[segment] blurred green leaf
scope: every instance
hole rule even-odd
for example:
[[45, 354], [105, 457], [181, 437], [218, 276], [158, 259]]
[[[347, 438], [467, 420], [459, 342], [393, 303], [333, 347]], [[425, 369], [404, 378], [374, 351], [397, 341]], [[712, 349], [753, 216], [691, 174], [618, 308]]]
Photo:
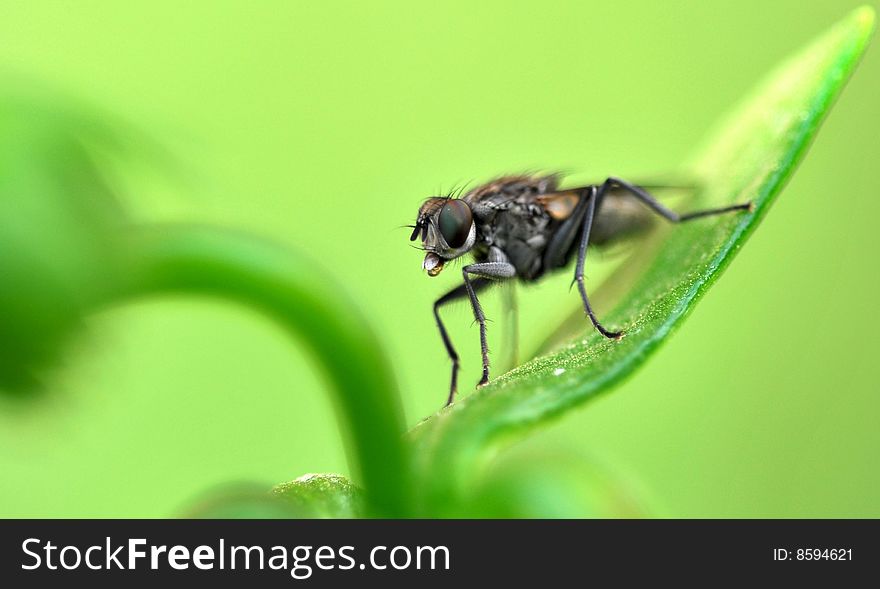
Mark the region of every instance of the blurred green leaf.
[[98, 152], [124, 143], [108, 126], [61, 100], [43, 96], [22, 97], [5, 95], [0, 100], [0, 282], [0, 392], [25, 393], [40, 390], [41, 372], [56, 365], [66, 339], [80, 326], [82, 317], [111, 296], [118, 286], [122, 268], [119, 258], [119, 228], [127, 218], [102, 168], [96, 161]]
[[314, 517], [311, 511], [267, 492], [265, 486], [257, 483], [237, 483], [226, 485], [206, 492], [180, 513], [178, 517], [193, 519], [300, 519]]
[[623, 328], [627, 335], [620, 341], [607, 340], [595, 332], [581, 315], [565, 324], [575, 325], [580, 335], [555, 352], [533, 360], [504, 375], [473, 394], [421, 423], [411, 433], [423, 487], [422, 508], [433, 515], [446, 515], [460, 500], [477, 467], [494, 451], [605, 391], [636, 369], [662, 343], [724, 269], [764, 215], [805, 152], [828, 109], [855, 68], [873, 30], [874, 10], [863, 6], [773, 72], [728, 118], [683, 172], [698, 179], [701, 189], [689, 203], [692, 210], [753, 200], [755, 212], [708, 218], [679, 226], [659, 228], [641, 250], [653, 253], [622, 268], [622, 279], [633, 284], [614, 311], [602, 319], [606, 325]]
[[360, 490], [344, 477], [333, 474], [306, 474], [291, 482], [279, 484], [272, 489], [273, 495], [313, 518], [356, 518], [364, 514], [363, 496]]
[[356, 518], [368, 514], [362, 491], [344, 477], [336, 474], [307, 474], [289, 482], [280, 484], [267, 491], [264, 485], [256, 483], [243, 483], [229, 484], [206, 492], [181, 512], [180, 517], [203, 519], [304, 519], [327, 518]]
[[456, 517], [501, 518], [627, 518], [646, 517], [649, 513], [643, 501], [621, 481], [591, 462], [571, 453], [545, 453], [531, 453], [513, 458], [508, 455], [496, 461], [480, 475], [463, 499], [460, 509], [451, 515]]

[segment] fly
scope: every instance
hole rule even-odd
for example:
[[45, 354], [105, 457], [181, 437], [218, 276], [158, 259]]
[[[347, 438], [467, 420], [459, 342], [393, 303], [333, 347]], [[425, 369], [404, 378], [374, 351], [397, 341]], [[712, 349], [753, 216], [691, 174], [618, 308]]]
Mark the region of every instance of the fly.
[[448, 261], [470, 253], [475, 261], [462, 267], [463, 283], [435, 301], [433, 311], [441, 338], [452, 363], [451, 379], [447, 405], [454, 401], [460, 361], [438, 311], [446, 304], [465, 297], [469, 299], [475, 319], [479, 326], [482, 357], [482, 375], [477, 387], [487, 384], [489, 379], [489, 362], [485, 317], [477, 294], [494, 282], [510, 280], [529, 282], [538, 280], [547, 273], [562, 268], [575, 258], [574, 278], [584, 309], [594, 328], [606, 338], [619, 339], [624, 332], [607, 329], [597, 318], [590, 304], [584, 283], [584, 266], [588, 245], [601, 246], [644, 231], [652, 224], [655, 214], [673, 224], [735, 211], [751, 210], [751, 202], [679, 214], [664, 206], [643, 187], [613, 177], [600, 184], [562, 189], [558, 174], [503, 176], [473, 189], [460, 198], [434, 197], [427, 199], [420, 208], [410, 241], [421, 240], [425, 256], [422, 268], [431, 276], [437, 276]]

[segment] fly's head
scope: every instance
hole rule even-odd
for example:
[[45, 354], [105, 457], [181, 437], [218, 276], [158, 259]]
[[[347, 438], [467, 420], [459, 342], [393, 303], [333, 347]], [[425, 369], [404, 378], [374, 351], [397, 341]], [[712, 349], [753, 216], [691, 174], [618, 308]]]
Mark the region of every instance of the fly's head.
[[422, 239], [422, 247], [427, 253], [422, 263], [429, 276], [436, 276], [442, 271], [445, 261], [454, 259], [470, 251], [476, 240], [476, 228], [470, 206], [464, 200], [445, 197], [432, 197], [425, 201], [420, 208], [417, 220], [410, 237], [411, 241]]

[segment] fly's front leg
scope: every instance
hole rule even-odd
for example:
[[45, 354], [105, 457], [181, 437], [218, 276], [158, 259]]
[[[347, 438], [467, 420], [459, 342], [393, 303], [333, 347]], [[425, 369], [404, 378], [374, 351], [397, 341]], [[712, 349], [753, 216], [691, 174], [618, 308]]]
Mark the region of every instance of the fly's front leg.
[[679, 214], [665, 207], [643, 188], [620, 179], [612, 177], [606, 180], [599, 190], [601, 194], [613, 187], [624, 190], [637, 198], [645, 204], [653, 211], [673, 223], [679, 223], [698, 218], [742, 210], [752, 210], [753, 206], [752, 202], [743, 203], [724, 207], [696, 211], [684, 214]]
[[434, 315], [440, 334], [448, 355], [452, 363], [450, 389], [446, 405], [452, 404], [457, 388], [457, 377], [459, 369], [459, 357], [453, 345], [439, 313], [440, 308], [447, 303], [464, 298], [469, 295], [469, 289], [475, 292], [483, 289], [491, 283], [489, 279], [478, 278], [472, 281], [469, 287], [463, 284], [450, 291], [435, 301], [433, 308]]
[[[475, 320], [479, 323], [482, 360], [482, 375], [477, 387], [482, 386], [488, 383], [489, 377], [489, 366], [488, 347], [486, 335], [486, 320], [470, 275], [492, 280], [501, 280], [513, 278], [516, 274], [515, 266], [506, 261], [489, 261], [465, 266], [462, 271], [465, 285], [471, 303]], [[490, 252], [490, 258], [505, 258], [500, 251]]]

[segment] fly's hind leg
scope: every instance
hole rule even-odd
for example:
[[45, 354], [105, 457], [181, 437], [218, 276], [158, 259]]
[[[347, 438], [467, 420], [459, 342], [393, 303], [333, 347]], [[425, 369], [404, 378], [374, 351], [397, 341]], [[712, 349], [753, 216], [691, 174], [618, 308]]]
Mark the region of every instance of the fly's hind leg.
[[644, 203], [654, 212], [671, 222], [678, 223], [709, 216], [744, 210], [752, 210], [753, 204], [749, 202], [724, 207], [701, 210], [683, 214], [679, 214], [667, 208], [658, 201], [647, 191], [643, 188], [612, 176], [604, 182], [598, 190], [602, 194], [615, 187], [629, 193]]

